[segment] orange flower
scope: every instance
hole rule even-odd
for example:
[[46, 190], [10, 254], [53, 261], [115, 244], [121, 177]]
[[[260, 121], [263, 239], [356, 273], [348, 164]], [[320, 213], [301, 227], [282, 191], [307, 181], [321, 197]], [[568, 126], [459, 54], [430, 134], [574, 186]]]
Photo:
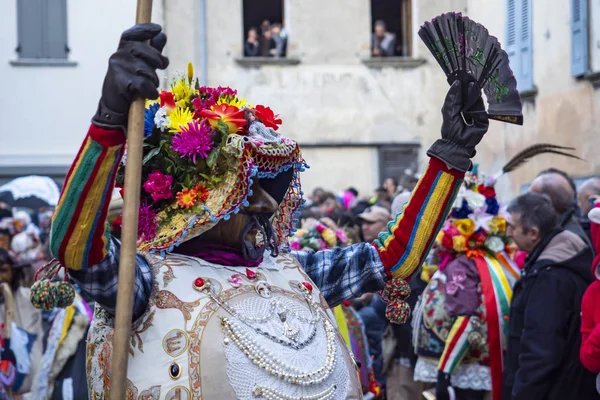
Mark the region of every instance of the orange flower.
[[183, 191], [177, 193], [177, 204], [182, 208], [188, 209], [194, 206], [197, 199], [196, 191], [192, 190], [186, 189], [181, 190]]
[[197, 197], [198, 200], [204, 202], [208, 199], [209, 195], [209, 191], [205, 186], [201, 184], [198, 184], [194, 186], [193, 191]]
[[199, 115], [207, 119], [210, 124], [213, 128], [217, 129], [219, 120], [223, 121], [228, 127], [228, 134], [236, 132], [246, 125], [247, 121], [244, 117], [244, 110], [241, 110], [237, 107], [227, 104], [213, 105], [210, 110], [207, 109], [200, 111]]

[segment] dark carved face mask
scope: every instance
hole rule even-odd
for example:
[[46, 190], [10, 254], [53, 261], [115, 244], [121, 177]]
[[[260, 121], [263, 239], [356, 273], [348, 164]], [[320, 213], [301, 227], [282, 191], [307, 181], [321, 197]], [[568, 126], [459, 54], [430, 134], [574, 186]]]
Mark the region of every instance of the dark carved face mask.
[[[269, 249], [272, 257], [276, 257], [280, 253], [273, 233], [273, 229], [268, 215], [260, 213], [254, 214], [244, 210], [239, 212], [250, 217], [241, 233], [240, 238], [242, 255], [246, 258], [252, 260], [258, 260], [262, 258], [265, 250]], [[255, 240], [248, 240], [248, 235], [252, 230], [256, 230], [257, 235], [259, 232], [262, 238], [262, 242], [260, 243]]]

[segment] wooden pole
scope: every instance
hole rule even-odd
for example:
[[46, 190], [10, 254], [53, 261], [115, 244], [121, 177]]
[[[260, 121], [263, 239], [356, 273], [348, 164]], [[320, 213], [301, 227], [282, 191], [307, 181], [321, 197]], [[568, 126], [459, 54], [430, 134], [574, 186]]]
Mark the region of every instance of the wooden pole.
[[[130, 106], [128, 121], [127, 138], [127, 153], [124, 188], [126, 194], [124, 198], [122, 240], [119, 269], [115, 325], [112, 356], [110, 396], [110, 400], [124, 400], [126, 396], [127, 367], [131, 332], [133, 305], [133, 295], [136, 264], [136, 248], [138, 224], [138, 214], [140, 193], [143, 146], [143, 139], [145, 104], [145, 98], [136, 98]], [[152, 0], [137, 0], [136, 24], [151, 22]]]

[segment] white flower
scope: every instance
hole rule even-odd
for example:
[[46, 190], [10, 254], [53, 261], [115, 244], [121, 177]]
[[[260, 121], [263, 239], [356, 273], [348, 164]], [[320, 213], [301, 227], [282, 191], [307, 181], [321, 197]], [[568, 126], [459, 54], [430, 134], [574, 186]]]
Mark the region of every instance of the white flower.
[[459, 208], [459, 210], [462, 206], [462, 203], [468, 190], [463, 186], [462, 184], [457, 195], [455, 201], [453, 205], [453, 208]]
[[476, 211], [482, 208], [486, 205], [485, 200], [485, 196], [479, 193], [477, 193], [473, 191], [467, 191], [464, 196], [469, 206], [472, 210]]
[[505, 246], [503, 241], [500, 237], [496, 236], [491, 236], [486, 239], [486, 240], [484, 244], [488, 249], [494, 253], [496, 253], [501, 252], [504, 248]]
[[156, 113], [154, 118], [154, 122], [157, 127], [163, 132], [168, 126], [170, 122], [169, 118], [166, 116], [167, 112], [167, 108], [168, 107], [164, 106], [160, 108], [159, 108]]

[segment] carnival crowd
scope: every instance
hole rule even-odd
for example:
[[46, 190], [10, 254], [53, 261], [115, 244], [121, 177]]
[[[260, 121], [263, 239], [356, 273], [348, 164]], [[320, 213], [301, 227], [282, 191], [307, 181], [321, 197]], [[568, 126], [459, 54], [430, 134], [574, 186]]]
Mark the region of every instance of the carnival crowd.
[[[514, 260], [520, 271], [512, 292], [506, 345], [502, 357], [502, 397], [506, 399], [597, 399], [596, 376], [600, 371], [600, 314], [594, 302], [600, 301], [600, 271], [596, 270], [600, 257], [592, 260], [600, 249], [600, 178], [591, 178], [578, 188], [569, 176], [557, 169], [540, 172], [529, 188], [529, 193], [519, 196], [506, 206], [496, 203], [495, 194], [480, 190], [497, 215], [507, 215], [505, 228]], [[29, 291], [38, 270], [50, 260], [48, 238], [53, 208], [27, 209], [0, 203], [0, 281], [2, 285], [1, 324], [0, 398], [67, 399], [86, 399], [87, 395], [85, 345], [94, 303], [78, 292], [73, 306], [41, 311], [30, 305]], [[428, 359], [442, 356], [440, 350], [429, 354], [424, 344], [432, 343], [430, 330], [422, 329], [424, 319], [416, 320], [427, 296], [436, 297], [430, 286], [440, 276], [442, 260], [428, 260], [410, 281], [411, 293], [407, 300], [414, 313], [406, 324], [390, 324], [386, 318], [386, 303], [378, 293], [368, 293], [337, 307], [336, 318], [350, 334], [360, 339], [349, 344], [356, 356], [365, 398], [418, 399], [435, 394], [438, 399], [447, 398], [452, 391], [457, 399], [492, 399], [489, 366], [493, 362], [484, 342], [479, 352], [470, 350], [457, 361], [459, 365], [449, 375], [438, 371], [436, 359], [431, 373], [425, 373]], [[316, 251], [363, 242], [373, 242], [408, 200], [419, 177], [408, 171], [401, 179], [387, 178], [383, 186], [366, 196], [351, 188], [337, 194], [317, 187], [309, 196], [307, 204], [302, 210], [291, 245], [293, 251]], [[109, 219], [112, 223], [112, 234], [119, 237], [121, 204], [117, 197], [111, 203]], [[466, 293], [469, 279], [456, 280], [460, 292]], [[452, 333], [448, 327], [437, 331], [443, 341]], [[446, 294], [450, 295], [450, 277], [446, 277]], [[471, 206], [467, 200], [461, 207]]]

